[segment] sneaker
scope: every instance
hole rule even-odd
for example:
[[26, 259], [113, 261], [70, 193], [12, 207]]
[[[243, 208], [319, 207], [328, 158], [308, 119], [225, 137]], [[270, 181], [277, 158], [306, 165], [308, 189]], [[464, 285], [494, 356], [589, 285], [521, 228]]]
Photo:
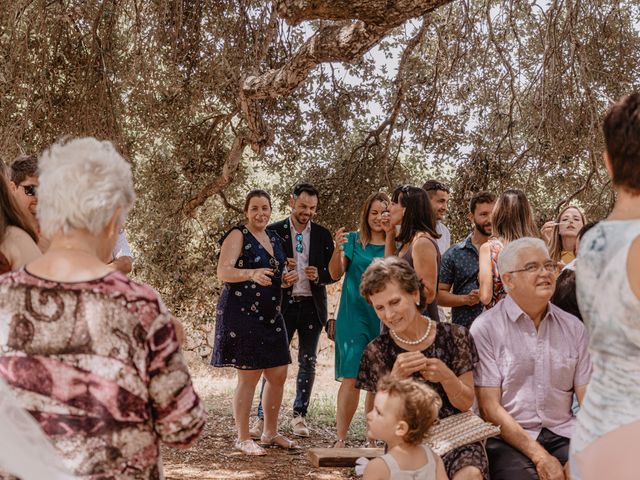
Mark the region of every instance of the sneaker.
[[264, 419], [258, 417], [255, 422], [251, 429], [249, 431], [250, 437], [253, 439], [260, 439], [262, 435], [264, 427]]
[[309, 430], [306, 424], [304, 416], [297, 416], [299, 417], [294, 417], [291, 421], [292, 433], [297, 436], [304, 437], [309, 437]]

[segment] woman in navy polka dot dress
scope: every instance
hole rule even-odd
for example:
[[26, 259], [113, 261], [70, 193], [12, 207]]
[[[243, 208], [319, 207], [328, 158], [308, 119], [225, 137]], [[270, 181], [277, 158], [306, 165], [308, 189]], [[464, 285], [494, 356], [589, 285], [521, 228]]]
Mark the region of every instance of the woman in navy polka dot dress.
[[254, 190], [247, 195], [244, 211], [247, 219], [246, 224], [235, 227], [222, 238], [217, 272], [219, 279], [225, 282], [218, 304], [212, 364], [217, 367], [233, 367], [237, 369], [238, 381], [234, 397], [234, 413], [238, 435], [235, 448], [249, 455], [264, 455], [266, 451], [250, 439], [249, 428], [249, 418], [251, 405], [257, 383], [263, 373], [266, 381], [263, 397], [265, 421], [262, 443], [287, 448], [294, 448], [295, 444], [277, 433], [277, 420], [287, 373], [287, 366], [291, 362], [285, 325], [280, 310], [282, 288], [287, 288], [297, 281], [297, 271], [286, 272], [285, 265], [287, 260], [280, 240], [275, 233], [266, 230], [271, 214], [271, 203], [269, 195], [261, 190]]

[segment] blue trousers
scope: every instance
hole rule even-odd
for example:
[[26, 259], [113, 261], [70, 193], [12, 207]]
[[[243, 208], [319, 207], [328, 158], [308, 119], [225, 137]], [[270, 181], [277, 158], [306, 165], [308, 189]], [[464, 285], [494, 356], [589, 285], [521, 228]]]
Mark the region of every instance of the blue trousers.
[[[322, 328], [319, 322], [312, 296], [300, 301], [290, 303], [285, 310], [284, 319], [290, 345], [293, 336], [297, 331], [299, 344], [298, 359], [298, 372], [296, 386], [296, 394], [293, 407], [293, 416], [306, 416], [315, 378], [317, 355], [317, 348]], [[262, 403], [260, 402], [258, 409], [258, 416], [263, 419]], [[263, 379], [260, 395], [262, 398], [265, 380]]]

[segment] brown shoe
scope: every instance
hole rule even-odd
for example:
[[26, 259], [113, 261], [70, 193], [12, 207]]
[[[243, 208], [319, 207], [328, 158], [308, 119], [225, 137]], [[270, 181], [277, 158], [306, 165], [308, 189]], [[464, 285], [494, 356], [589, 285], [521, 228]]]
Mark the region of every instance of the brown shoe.
[[309, 430], [306, 424], [304, 416], [297, 416], [299, 417], [294, 417], [291, 421], [292, 433], [297, 436], [304, 437], [309, 437]]
[[257, 439], [258, 441], [261, 437], [263, 432], [264, 426], [264, 419], [258, 417], [249, 431], [250, 437], [253, 439]]

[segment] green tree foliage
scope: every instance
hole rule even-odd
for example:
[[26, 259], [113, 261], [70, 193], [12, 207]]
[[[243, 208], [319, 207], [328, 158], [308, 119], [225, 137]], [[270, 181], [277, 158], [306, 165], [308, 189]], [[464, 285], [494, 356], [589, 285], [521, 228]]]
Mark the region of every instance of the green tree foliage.
[[[355, 228], [361, 203], [370, 192], [404, 183], [419, 184], [431, 175], [450, 182], [454, 190], [450, 223], [457, 238], [468, 229], [462, 214], [473, 191], [520, 187], [528, 193], [542, 222], [568, 201], [583, 206], [591, 218], [605, 215], [613, 197], [600, 160], [602, 142], [599, 125], [609, 102], [640, 86], [640, 8], [634, 0], [515, 2], [505, 0], [427, 1], [418, 0], [329, 2], [216, 0], [0, 1], [0, 150], [7, 162], [22, 152], [38, 152], [63, 135], [89, 135], [113, 140], [134, 166], [138, 200], [126, 227], [136, 252], [135, 276], [157, 287], [174, 311], [193, 326], [213, 319], [219, 285], [215, 277], [217, 240], [241, 215], [243, 195], [266, 179], [280, 209], [284, 209], [291, 185], [302, 180], [314, 182], [321, 190], [320, 220], [329, 227]], [[299, 86], [269, 84], [272, 72], [283, 72]], [[289, 6], [309, 3], [309, 10], [291, 10]]]

